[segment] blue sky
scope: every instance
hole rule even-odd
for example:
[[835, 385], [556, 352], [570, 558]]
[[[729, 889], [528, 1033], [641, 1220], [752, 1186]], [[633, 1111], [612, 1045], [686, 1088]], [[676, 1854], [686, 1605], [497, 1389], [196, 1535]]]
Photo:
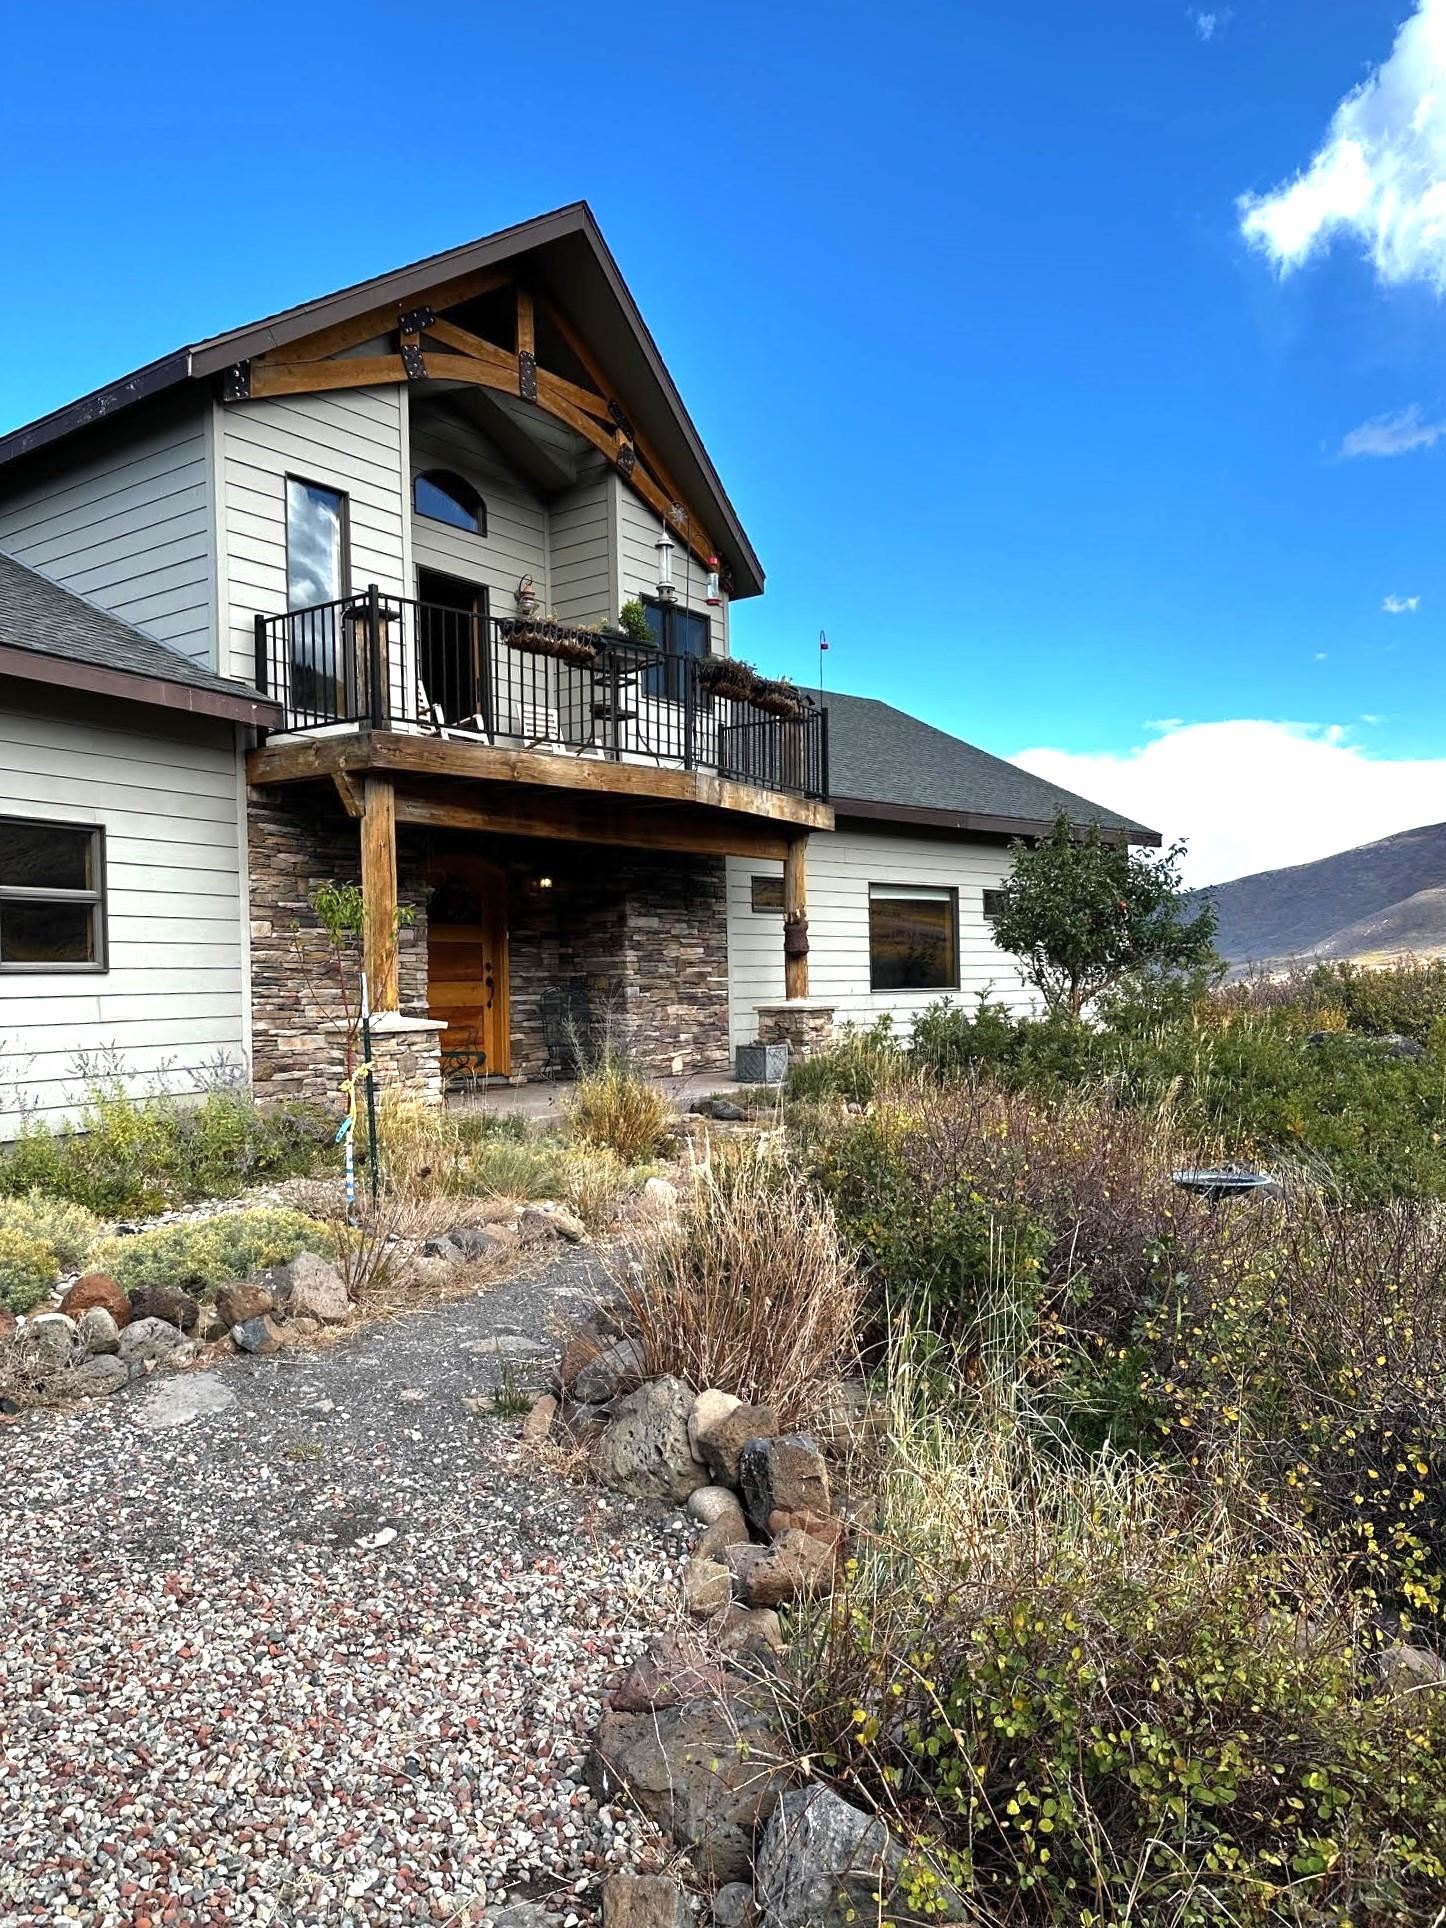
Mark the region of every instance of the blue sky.
[[[0, 133], [0, 426], [19, 423], [174, 346], [580, 196], [591, 201], [765, 561], [769, 590], [735, 615], [739, 652], [810, 682], [823, 626], [834, 685], [883, 697], [1191, 837], [1198, 875], [1292, 860], [1446, 813], [1446, 693], [1438, 667], [1446, 594], [1441, 268], [1428, 191], [1446, 172], [1446, 137], [1431, 118], [1430, 82], [1446, 75], [1446, 0], [1239, 0], [1207, 11], [1171, 0], [839, 4], [473, 6], [407, 15], [378, 7], [26, 7], [3, 8], [13, 92]], [[1302, 189], [1249, 217], [1239, 197], [1277, 194], [1317, 163]], [[1340, 105], [1385, 62], [1364, 106]]]

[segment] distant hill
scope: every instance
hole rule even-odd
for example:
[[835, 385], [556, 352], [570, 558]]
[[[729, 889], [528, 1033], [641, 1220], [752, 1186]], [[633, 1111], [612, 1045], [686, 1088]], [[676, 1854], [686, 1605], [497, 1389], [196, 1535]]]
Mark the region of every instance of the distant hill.
[[1409, 951], [1425, 956], [1446, 953], [1446, 823], [1409, 830], [1308, 864], [1250, 875], [1199, 892], [1214, 903], [1218, 917], [1217, 948], [1233, 966], [1314, 955], [1338, 958], [1377, 959]]

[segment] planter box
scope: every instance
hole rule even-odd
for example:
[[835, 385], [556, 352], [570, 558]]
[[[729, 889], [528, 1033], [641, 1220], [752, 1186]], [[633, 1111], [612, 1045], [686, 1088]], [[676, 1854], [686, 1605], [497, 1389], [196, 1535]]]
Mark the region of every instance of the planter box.
[[789, 1054], [787, 1044], [758, 1044], [741, 1044], [735, 1047], [735, 1078], [741, 1084], [780, 1084], [787, 1075]]

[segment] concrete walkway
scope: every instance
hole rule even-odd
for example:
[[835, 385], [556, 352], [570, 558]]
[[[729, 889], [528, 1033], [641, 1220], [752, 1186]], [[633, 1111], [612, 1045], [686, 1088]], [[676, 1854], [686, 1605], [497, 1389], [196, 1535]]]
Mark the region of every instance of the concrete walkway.
[[[539, 1081], [516, 1086], [496, 1085], [476, 1091], [449, 1091], [448, 1109], [464, 1114], [487, 1113], [499, 1117], [519, 1116], [538, 1121], [562, 1120], [571, 1081]], [[733, 1094], [740, 1088], [728, 1072], [719, 1072], [653, 1080], [678, 1111], [685, 1111], [701, 1097]]]

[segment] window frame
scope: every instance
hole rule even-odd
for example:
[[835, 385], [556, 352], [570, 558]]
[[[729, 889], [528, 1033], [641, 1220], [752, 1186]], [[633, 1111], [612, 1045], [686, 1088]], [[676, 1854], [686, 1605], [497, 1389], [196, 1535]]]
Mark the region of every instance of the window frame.
[[6, 960], [0, 951], [0, 975], [76, 974], [103, 975], [109, 972], [107, 863], [106, 834], [104, 825], [0, 812], [0, 824], [28, 826], [44, 830], [61, 830], [87, 835], [91, 842], [91, 874], [96, 883], [88, 890], [61, 889], [0, 884], [0, 906], [12, 901], [51, 904], [86, 904], [91, 910], [95, 957], [88, 960]]
[[[784, 881], [781, 875], [776, 877], [763, 874], [751, 874], [750, 879], [750, 910], [756, 914], [783, 915], [786, 909], [784, 897]], [[762, 903], [758, 901], [760, 885], [767, 886], [770, 893], [776, 889], [778, 898], [777, 903]]]
[[[680, 600], [664, 601], [641, 595], [640, 600], [657, 633], [656, 643], [646, 646], [655, 649], [660, 661], [647, 665], [646, 695], [661, 700], [682, 701], [684, 694], [684, 672], [675, 666], [686, 660], [704, 661], [712, 654], [712, 623], [707, 611], [693, 610]], [[668, 638], [672, 624], [680, 616], [702, 624], [703, 648], [694, 655], [678, 651]]]
[[[1009, 890], [1007, 885], [1002, 884], [997, 886], [987, 886], [982, 888], [981, 897], [982, 915], [985, 922], [991, 926], [1007, 909]], [[991, 908], [991, 899], [996, 901]]]
[[[871, 880], [866, 887], [870, 995], [897, 997], [907, 997], [959, 991], [962, 987], [962, 933], [959, 910], [959, 891], [957, 886], [942, 886], [895, 881]], [[876, 892], [928, 893], [930, 901], [948, 902], [952, 928], [950, 974], [947, 980], [936, 984], [883, 986], [876, 984], [872, 920], [872, 908]]]
[[332, 600], [336, 603], [346, 603], [352, 596], [352, 559], [351, 555], [350, 492], [332, 483], [287, 470], [283, 476], [283, 518], [286, 584], [286, 606], [288, 615], [310, 608], [326, 607], [330, 604], [293, 605], [291, 598], [291, 527], [289, 509], [289, 486], [294, 483], [302, 488], [321, 491], [336, 497], [340, 504], [341, 585], [339, 595]]
[[[413, 472], [411, 490], [411, 507], [414, 514], [429, 522], [452, 529], [455, 533], [485, 539], [488, 534], [488, 511], [485, 496], [473, 481], [459, 471], [442, 467], [431, 467]], [[438, 479], [443, 477], [465, 488], [476, 498], [475, 523], [468, 527], [449, 518], [434, 515], [420, 506], [417, 497], [417, 487], [423, 480], [454, 501], [466, 512], [466, 505]]]

